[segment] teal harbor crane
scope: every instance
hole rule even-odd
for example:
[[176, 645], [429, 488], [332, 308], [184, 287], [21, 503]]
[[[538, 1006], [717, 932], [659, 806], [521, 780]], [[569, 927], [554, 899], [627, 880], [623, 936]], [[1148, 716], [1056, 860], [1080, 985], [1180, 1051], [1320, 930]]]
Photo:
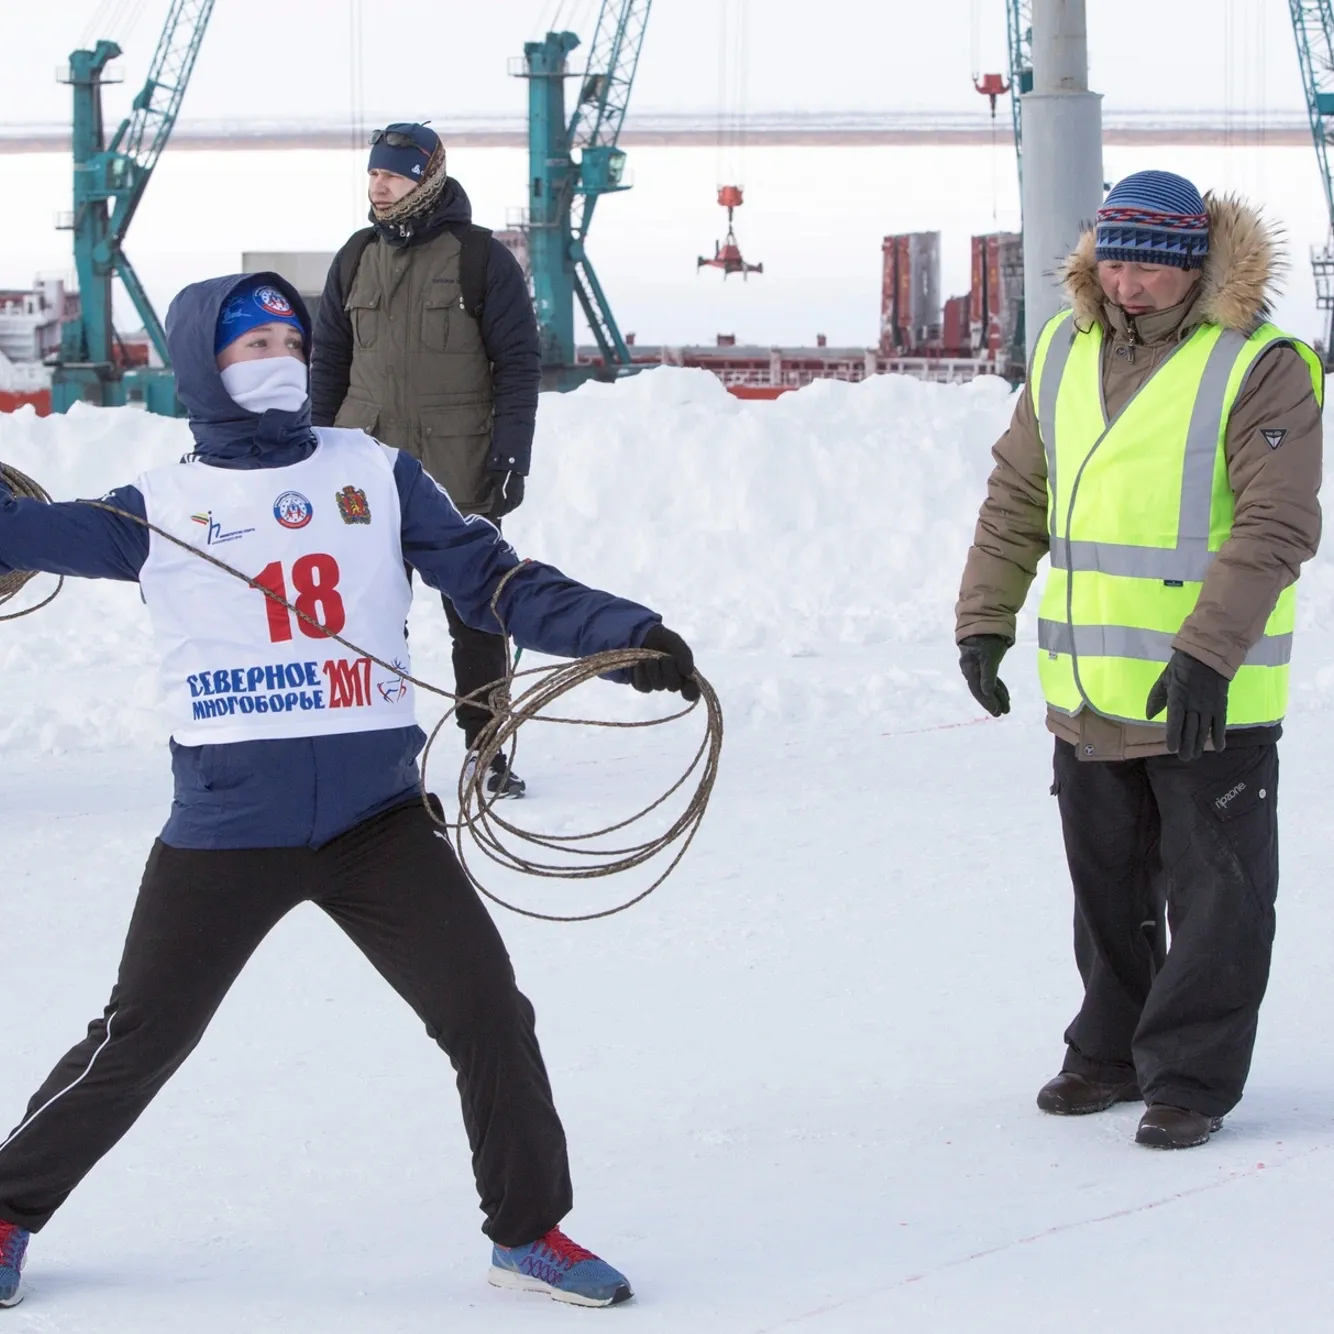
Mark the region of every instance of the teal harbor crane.
[[1009, 66], [1009, 87], [1016, 160], [1022, 195], [1022, 125], [1020, 97], [1032, 91], [1033, 84], [1032, 53], [1032, 0], [1007, 0], [1007, 39]]
[[[570, 31], [548, 32], [543, 40], [525, 43], [522, 69], [515, 73], [529, 81], [529, 199], [526, 224], [534, 301], [542, 346], [543, 388], [570, 389], [589, 378], [609, 379], [632, 371], [631, 356], [587, 253], [586, 238], [599, 197], [630, 188], [624, 177], [626, 155], [618, 145], [653, 0], [603, 0], [575, 108], [566, 122], [564, 81], [575, 74], [568, 68], [568, 58], [580, 39]], [[576, 365], [574, 307], [576, 298], [598, 345], [601, 365]]]
[[[109, 144], [105, 140], [101, 94], [107, 63], [121, 54], [121, 48], [107, 39], [71, 54], [67, 81], [73, 86], [73, 213], [65, 225], [72, 231], [82, 313], [62, 326], [61, 351], [53, 372], [52, 405], [62, 412], [81, 401], [103, 406], [121, 406], [137, 398], [152, 412], [173, 417], [179, 412], [163, 328], [123, 248], [127, 230], [173, 128], [213, 6], [213, 0], [173, 0], [145, 84]], [[126, 370], [115, 354], [116, 337], [112, 313], [112, 279], [121, 280], [163, 365]]]
[[1312, 249], [1311, 259], [1315, 282], [1317, 309], [1328, 313], [1322, 355], [1326, 370], [1334, 369], [1334, 181], [1331, 177], [1329, 148], [1334, 116], [1334, 11], [1329, 0], [1288, 0], [1304, 85], [1309, 119], [1326, 202], [1330, 231], [1323, 250]]

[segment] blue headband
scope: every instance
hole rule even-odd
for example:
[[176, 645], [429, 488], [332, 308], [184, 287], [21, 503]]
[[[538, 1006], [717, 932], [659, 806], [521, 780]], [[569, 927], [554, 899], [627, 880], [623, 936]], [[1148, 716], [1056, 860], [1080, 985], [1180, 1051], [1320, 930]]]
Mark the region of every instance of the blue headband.
[[215, 355], [236, 340], [258, 326], [276, 322], [288, 324], [304, 334], [302, 324], [287, 297], [276, 287], [266, 281], [256, 280], [235, 289], [226, 301], [218, 318], [215, 336]]

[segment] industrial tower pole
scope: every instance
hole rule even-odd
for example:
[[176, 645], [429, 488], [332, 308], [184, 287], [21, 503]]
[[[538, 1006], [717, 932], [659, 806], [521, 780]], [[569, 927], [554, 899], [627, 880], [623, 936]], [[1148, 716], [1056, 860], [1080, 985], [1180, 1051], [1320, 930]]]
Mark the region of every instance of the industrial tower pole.
[[1021, 97], [1023, 151], [1022, 204], [1024, 247], [1024, 292], [1027, 352], [1029, 359], [1045, 323], [1065, 305], [1058, 269], [1094, 217], [1103, 197], [1101, 96], [1089, 91], [1085, 0], [1032, 0], [1032, 49], [1033, 89]]
[[74, 252], [80, 295], [80, 319], [63, 323], [60, 364], [53, 379], [53, 407], [61, 413], [84, 399], [102, 406], [124, 406], [125, 388], [115, 360], [111, 285], [115, 256], [107, 197], [101, 89], [106, 65], [122, 53], [117, 44], [99, 40], [94, 50], [73, 51], [65, 81], [73, 87], [74, 106], [72, 136], [74, 170], [73, 211], [68, 221], [56, 224], [74, 232]]
[[525, 43], [522, 76], [529, 80], [529, 202], [527, 226], [534, 301], [540, 336], [543, 367], [563, 368], [575, 364], [574, 295], [574, 265], [568, 252], [571, 208], [576, 167], [571, 158], [565, 111], [564, 80], [571, 75], [566, 58], [580, 43], [574, 32], [549, 32], [543, 41]]

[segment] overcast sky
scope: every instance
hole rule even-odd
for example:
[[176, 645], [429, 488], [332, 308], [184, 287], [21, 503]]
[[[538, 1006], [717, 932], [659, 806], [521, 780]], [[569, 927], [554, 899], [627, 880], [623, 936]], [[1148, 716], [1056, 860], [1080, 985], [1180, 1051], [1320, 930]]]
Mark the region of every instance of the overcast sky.
[[[182, 112], [185, 119], [322, 119], [342, 122], [523, 111], [522, 83], [507, 77], [507, 62], [554, 20], [590, 39], [599, 0], [268, 0], [218, 0]], [[981, 104], [970, 83], [973, 72], [1005, 69], [1005, 0], [655, 0], [631, 109], [709, 112], [718, 107], [722, 17], [746, 11], [745, 91], [750, 110], [970, 110]], [[1092, 87], [1106, 96], [1106, 110], [1211, 108], [1235, 112], [1301, 109], [1303, 98], [1287, 6], [1280, 0], [1088, 0]], [[117, 120], [144, 78], [169, 0], [0, 0], [0, 49], [7, 53], [0, 91], [0, 125], [69, 120], [69, 93], [53, 77], [72, 49], [101, 35], [122, 41], [126, 84], [111, 100], [107, 116]], [[351, 37], [359, 14], [362, 93], [354, 94]]]

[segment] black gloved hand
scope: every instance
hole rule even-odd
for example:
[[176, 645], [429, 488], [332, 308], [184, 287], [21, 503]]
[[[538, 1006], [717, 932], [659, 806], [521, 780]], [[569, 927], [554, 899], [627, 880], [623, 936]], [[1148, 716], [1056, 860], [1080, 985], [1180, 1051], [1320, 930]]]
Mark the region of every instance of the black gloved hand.
[[960, 652], [960, 669], [975, 700], [995, 718], [1010, 712], [1010, 698], [1007, 686], [997, 676], [999, 664], [1011, 645], [1011, 641], [1000, 635], [983, 634], [965, 637], [958, 645]]
[[1165, 669], [1151, 689], [1146, 702], [1146, 715], [1150, 720], [1166, 708], [1166, 743], [1169, 751], [1185, 762], [1195, 761], [1203, 754], [1207, 740], [1212, 738], [1214, 750], [1221, 752], [1225, 747], [1225, 730], [1229, 681], [1217, 671], [1182, 651], [1176, 649]]
[[694, 679], [694, 666], [692, 650], [679, 635], [659, 623], [651, 628], [640, 647], [658, 652], [667, 656], [636, 663], [632, 670], [632, 683], [635, 689], [642, 692], [666, 690], [679, 692], [685, 701], [694, 702], [700, 698], [700, 687]]
[[490, 507], [486, 516], [492, 520], [497, 520], [517, 509], [524, 499], [525, 485], [524, 475], [512, 470], [506, 471], [493, 471], [489, 473], [493, 484]]

